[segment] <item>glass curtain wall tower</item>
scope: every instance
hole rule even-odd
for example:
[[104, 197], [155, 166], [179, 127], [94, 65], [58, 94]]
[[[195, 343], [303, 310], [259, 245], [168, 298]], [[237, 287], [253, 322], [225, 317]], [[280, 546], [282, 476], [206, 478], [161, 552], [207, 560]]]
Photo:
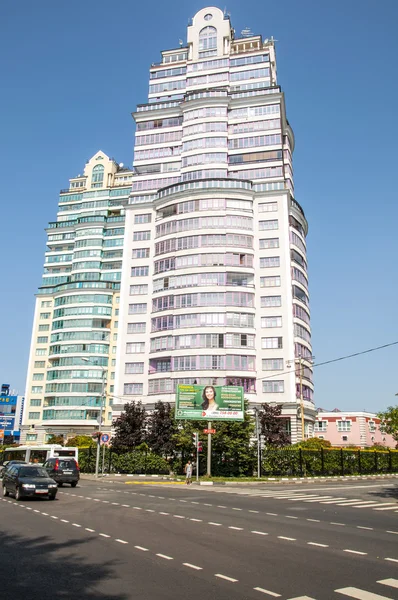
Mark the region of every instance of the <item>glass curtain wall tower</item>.
[[292, 443], [302, 438], [301, 406], [305, 417], [305, 435], [312, 435], [314, 418], [311, 335], [306, 250], [307, 222], [301, 205], [295, 200], [292, 161], [295, 137], [286, 117], [284, 94], [278, 84], [274, 42], [246, 31], [237, 39], [227, 16], [212, 6], [199, 11], [188, 28], [187, 45], [162, 52], [162, 62], [151, 65], [148, 102], [138, 106], [134, 116], [136, 128], [132, 192], [126, 212], [120, 312], [115, 391], [119, 404], [114, 406], [115, 417], [127, 400], [140, 400], [152, 406], [158, 400], [174, 402], [177, 383], [244, 386], [245, 395], [252, 406], [267, 402], [281, 404]]
[[47, 230], [47, 245], [42, 283], [37, 293], [27, 379], [26, 398], [21, 437], [21, 442], [44, 443], [53, 435], [63, 435], [64, 439], [82, 434], [89, 434], [98, 428], [100, 413], [103, 404], [102, 421], [110, 428], [112, 415], [111, 407], [117, 338], [120, 281], [121, 277], [125, 218], [124, 210], [131, 188], [132, 172], [99, 151], [85, 165], [84, 174], [70, 180], [69, 188], [60, 192], [57, 220], [49, 223]]

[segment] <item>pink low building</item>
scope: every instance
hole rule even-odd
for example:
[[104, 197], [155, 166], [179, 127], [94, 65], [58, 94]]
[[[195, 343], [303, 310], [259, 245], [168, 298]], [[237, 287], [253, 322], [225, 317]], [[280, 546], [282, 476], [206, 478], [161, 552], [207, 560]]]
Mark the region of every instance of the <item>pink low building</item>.
[[373, 413], [363, 411], [361, 412], [343, 412], [336, 409], [330, 412], [319, 409], [316, 418], [314, 426], [314, 437], [330, 441], [333, 446], [343, 447], [348, 446], [356, 446], [364, 448], [369, 448], [376, 444], [385, 446], [387, 448], [395, 448], [397, 444], [391, 435], [386, 434], [380, 430], [380, 419]]

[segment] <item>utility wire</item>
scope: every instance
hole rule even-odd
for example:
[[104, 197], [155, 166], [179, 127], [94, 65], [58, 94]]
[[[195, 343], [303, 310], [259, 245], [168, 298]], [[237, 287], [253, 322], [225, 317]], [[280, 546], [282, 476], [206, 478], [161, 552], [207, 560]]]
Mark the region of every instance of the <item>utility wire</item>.
[[[319, 363], [315, 363], [310, 366], [312, 367], [317, 367], [322, 366], [355, 357], [362, 355], [380, 350], [391, 346], [398, 345], [398, 341], [394, 342], [375, 347], [362, 351], [355, 353], [343, 356], [333, 359]], [[291, 370], [260, 378], [256, 379], [259, 381], [266, 379], [269, 379], [275, 377], [279, 377], [280, 375], [296, 373], [297, 369]], [[304, 357], [303, 360], [307, 360]]]

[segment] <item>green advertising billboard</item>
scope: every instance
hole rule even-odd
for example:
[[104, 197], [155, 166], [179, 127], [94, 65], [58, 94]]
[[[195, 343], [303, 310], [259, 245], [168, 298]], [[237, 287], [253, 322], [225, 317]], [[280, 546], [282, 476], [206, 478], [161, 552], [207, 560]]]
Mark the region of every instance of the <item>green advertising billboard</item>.
[[238, 386], [205, 386], [180, 384], [177, 386], [175, 418], [178, 419], [195, 420], [214, 421], [244, 421], [244, 401], [243, 388]]

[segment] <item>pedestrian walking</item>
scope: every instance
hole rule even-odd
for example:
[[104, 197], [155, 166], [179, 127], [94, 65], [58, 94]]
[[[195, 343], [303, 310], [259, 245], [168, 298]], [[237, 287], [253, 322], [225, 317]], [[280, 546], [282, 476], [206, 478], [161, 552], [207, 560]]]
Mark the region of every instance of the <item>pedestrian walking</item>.
[[192, 464], [190, 460], [189, 459], [186, 465], [184, 470], [186, 475], [186, 483], [187, 485], [191, 484], [192, 480], [192, 468], [193, 470]]

